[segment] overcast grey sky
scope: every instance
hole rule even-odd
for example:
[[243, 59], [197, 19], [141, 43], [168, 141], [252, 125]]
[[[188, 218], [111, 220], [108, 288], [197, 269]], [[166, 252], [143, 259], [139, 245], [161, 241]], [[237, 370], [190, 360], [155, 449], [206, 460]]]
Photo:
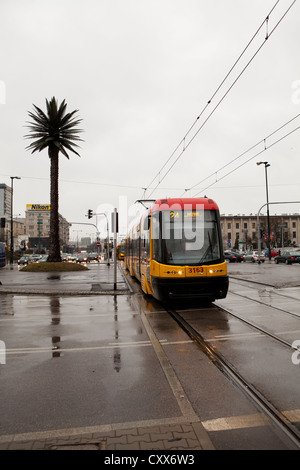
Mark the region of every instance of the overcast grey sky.
[[[284, 138], [300, 124], [300, 75], [299, 47], [300, 41], [300, 2], [296, 2], [283, 18], [293, 0], [131, 0], [2, 0], [0, 8], [1, 17], [0, 86], [0, 137], [1, 159], [0, 182], [10, 185], [10, 176], [21, 176], [14, 186], [14, 213], [23, 215], [28, 203], [49, 203], [49, 160], [47, 151], [33, 154], [26, 150], [25, 125], [34, 104], [45, 110], [45, 100], [55, 96], [59, 102], [66, 100], [69, 110], [78, 109], [84, 131], [79, 157], [70, 153], [70, 160], [60, 157], [60, 213], [71, 222], [87, 222], [87, 209], [102, 211], [106, 204], [123, 210], [144, 195], [152, 198], [206, 195], [215, 199], [223, 214], [254, 213], [266, 202], [264, 166], [256, 166], [256, 161], [268, 161], [269, 201], [300, 201], [299, 129]], [[300, 212], [300, 205], [272, 206], [271, 213]], [[262, 23], [261, 29], [223, 85], [217, 89]], [[82, 230], [80, 236], [95, 232], [89, 226], [74, 226], [74, 230]], [[271, 136], [267, 137], [294, 117], [292, 122]], [[275, 5], [268, 21], [264, 20]]]

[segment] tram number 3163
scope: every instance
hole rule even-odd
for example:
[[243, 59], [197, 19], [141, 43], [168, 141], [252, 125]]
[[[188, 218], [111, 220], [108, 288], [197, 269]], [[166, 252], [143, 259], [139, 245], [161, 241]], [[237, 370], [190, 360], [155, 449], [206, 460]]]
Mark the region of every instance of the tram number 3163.
[[203, 272], [203, 267], [189, 267], [188, 269], [188, 273], [191, 274], [202, 274]]

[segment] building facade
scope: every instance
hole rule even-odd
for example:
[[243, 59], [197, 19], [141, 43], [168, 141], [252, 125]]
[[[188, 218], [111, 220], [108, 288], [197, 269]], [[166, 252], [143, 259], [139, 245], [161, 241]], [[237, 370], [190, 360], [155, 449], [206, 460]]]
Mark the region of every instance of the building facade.
[[[230, 214], [228, 215], [221, 215], [221, 226], [224, 249], [230, 250], [234, 248], [246, 251], [250, 249], [258, 247], [258, 229], [260, 229], [263, 249], [267, 246], [268, 223], [266, 215], [260, 215], [258, 220], [256, 215], [234, 215]], [[296, 213], [292, 214], [270, 215], [270, 246], [279, 248], [296, 245], [300, 245], [300, 214]]]
[[5, 184], [0, 184], [0, 218], [11, 219], [11, 188]]
[[10, 246], [11, 227], [11, 223], [13, 223], [14, 249], [19, 249], [17, 238], [22, 236], [24, 233], [24, 228], [25, 218], [14, 218], [12, 222], [11, 217], [11, 188], [5, 184], [0, 184], [0, 241], [5, 243], [6, 246]]
[[[50, 204], [26, 204], [25, 221], [25, 231], [28, 235], [31, 248], [36, 249], [49, 249], [50, 223]], [[69, 244], [69, 229], [70, 225], [66, 219], [59, 214], [59, 233], [61, 246]]]

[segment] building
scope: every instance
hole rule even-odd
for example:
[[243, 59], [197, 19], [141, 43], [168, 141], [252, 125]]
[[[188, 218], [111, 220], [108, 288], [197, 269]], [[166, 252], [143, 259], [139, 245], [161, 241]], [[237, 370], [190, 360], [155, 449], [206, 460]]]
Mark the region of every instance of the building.
[[[5, 243], [6, 246], [10, 247], [11, 225], [11, 188], [5, 184], [0, 184], [0, 241]], [[14, 249], [15, 250], [19, 250], [19, 244], [17, 238], [24, 236], [24, 228], [25, 218], [16, 218], [16, 216], [13, 220]]]
[[[221, 214], [221, 226], [224, 249], [239, 249], [245, 251], [249, 249], [258, 247], [258, 236], [257, 215], [234, 215], [232, 214], [226, 215]], [[271, 247], [280, 247], [296, 245], [300, 245], [300, 214], [297, 213], [293, 214], [270, 215], [270, 243]], [[259, 214], [259, 222], [263, 247], [267, 246], [267, 233], [268, 229], [267, 216]]]
[[10, 187], [5, 184], [0, 184], [0, 218], [11, 219], [11, 187]]
[[[29, 238], [30, 247], [35, 250], [48, 249], [49, 247], [50, 225], [50, 204], [26, 204], [25, 221], [25, 233], [28, 234]], [[59, 214], [59, 225], [60, 241], [61, 247], [69, 244], [69, 229], [70, 225], [66, 219]]]

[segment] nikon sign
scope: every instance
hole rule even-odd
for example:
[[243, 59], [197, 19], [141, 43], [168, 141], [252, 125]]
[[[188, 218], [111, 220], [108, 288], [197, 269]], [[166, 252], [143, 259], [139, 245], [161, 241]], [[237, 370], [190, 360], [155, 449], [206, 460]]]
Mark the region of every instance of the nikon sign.
[[50, 211], [50, 204], [27, 204], [26, 206], [26, 210], [29, 211]]

